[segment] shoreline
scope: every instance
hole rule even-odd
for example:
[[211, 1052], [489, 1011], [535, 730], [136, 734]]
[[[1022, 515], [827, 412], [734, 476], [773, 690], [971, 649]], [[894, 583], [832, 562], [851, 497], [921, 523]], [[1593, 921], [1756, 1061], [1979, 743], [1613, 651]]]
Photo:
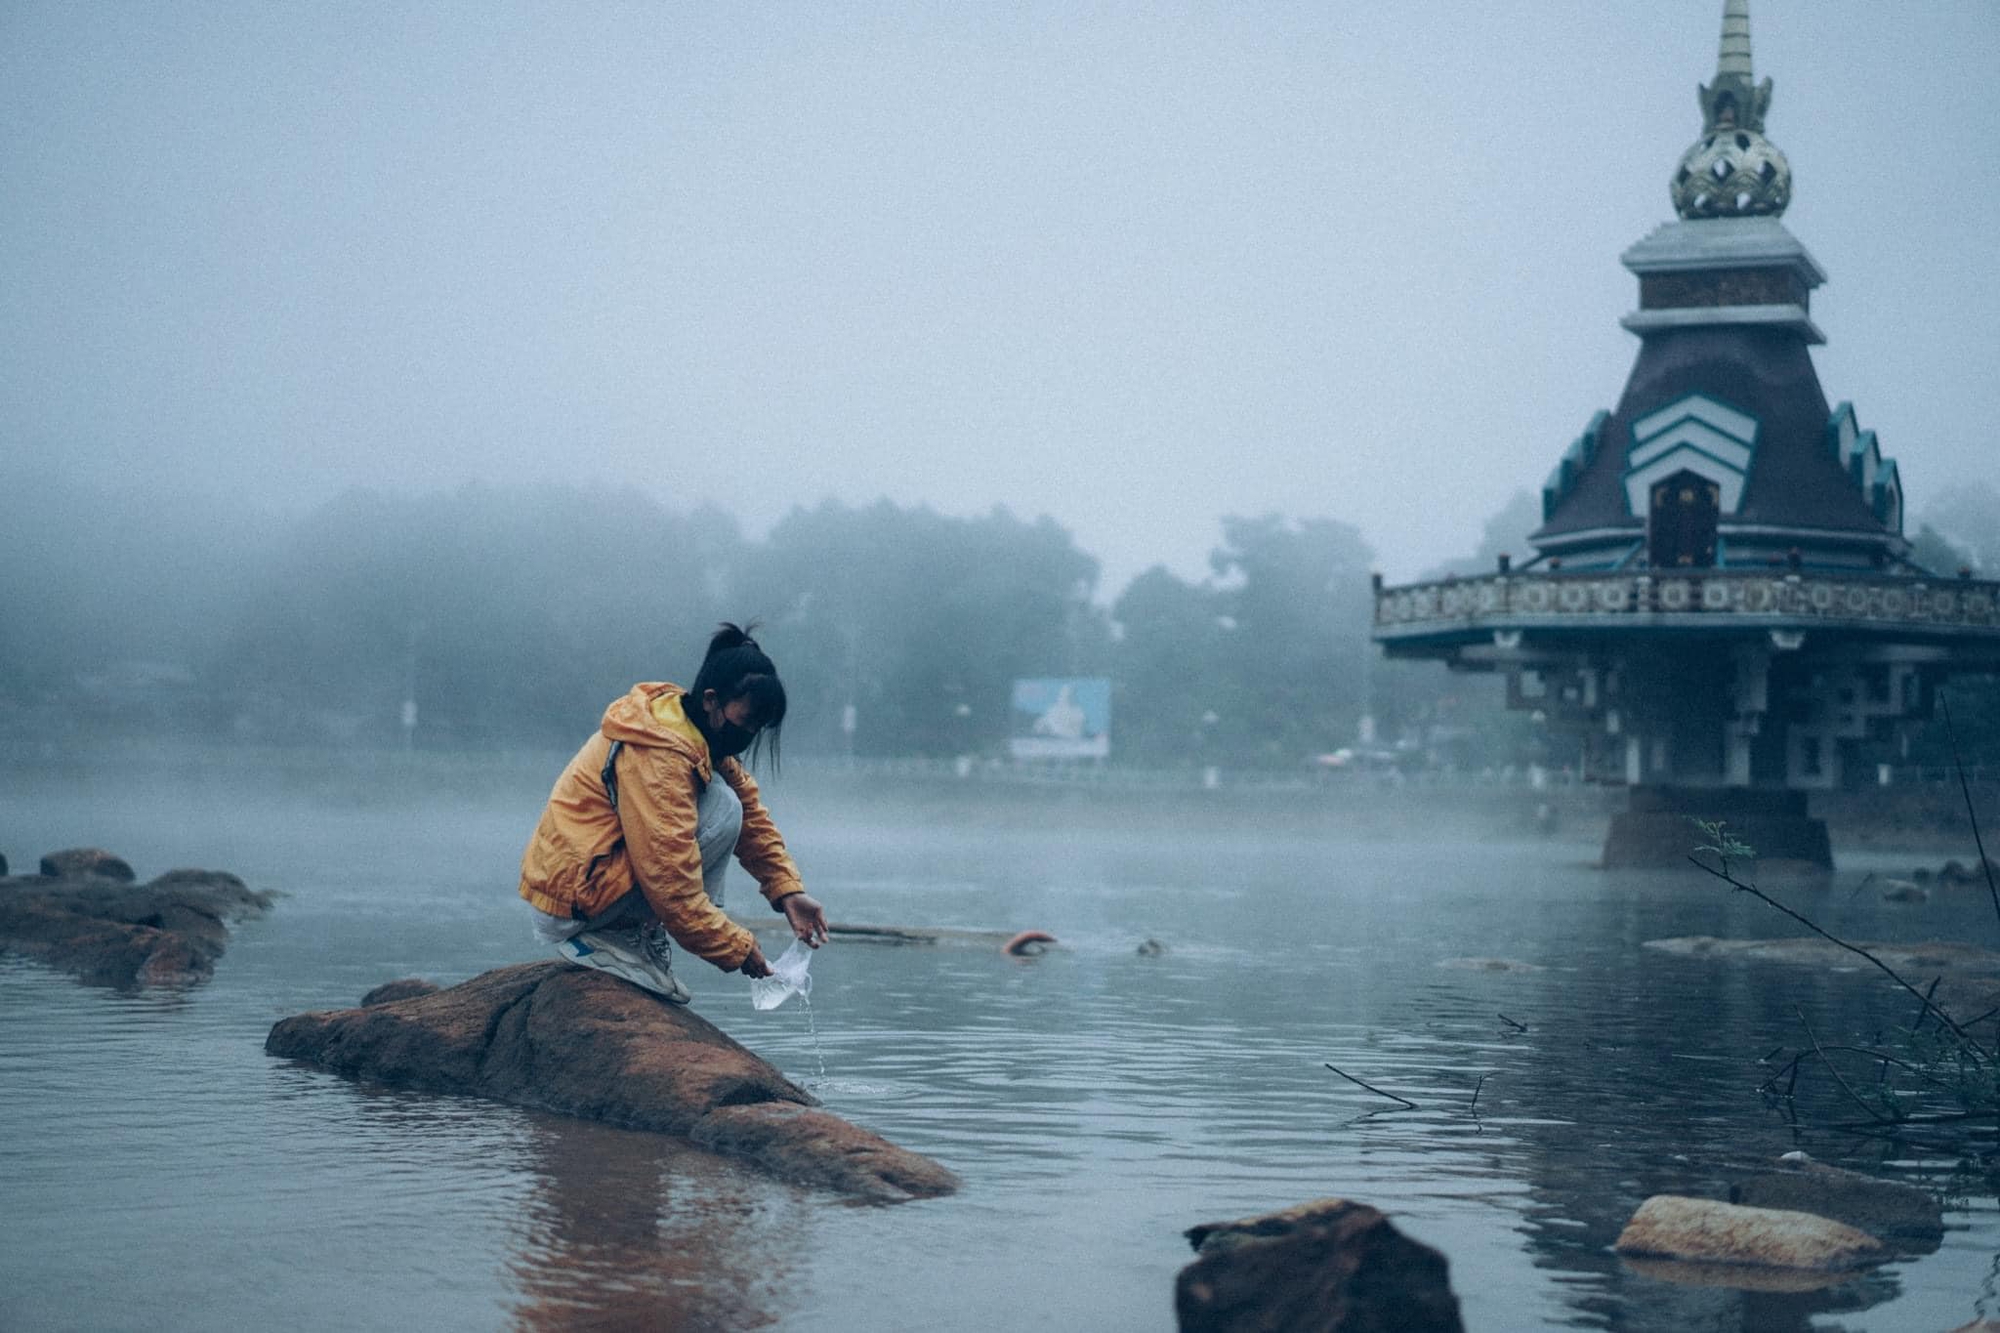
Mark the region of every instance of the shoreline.
[[[1215, 812], [1254, 816], [1280, 829], [1304, 833], [1355, 825], [1374, 833], [1403, 827], [1413, 814], [1447, 819], [1463, 833], [1512, 839], [1544, 836], [1559, 844], [1601, 843], [1611, 815], [1625, 806], [1623, 788], [1575, 783], [1533, 786], [1521, 776], [1428, 774], [1407, 780], [1262, 769], [1218, 769], [1210, 786], [1201, 769], [1153, 770], [1114, 767], [1062, 770], [984, 761], [861, 759], [800, 755], [775, 774], [756, 774], [776, 802], [812, 807], [834, 800], [905, 806], [989, 823], [1015, 817], [1087, 821], [1095, 813], [1115, 812], [1124, 825], [1178, 822]], [[68, 782], [95, 791], [153, 787], [159, 783], [251, 786], [266, 796], [321, 797], [338, 806], [441, 795], [540, 800], [570, 754], [537, 747], [483, 752], [364, 748], [239, 746], [142, 738], [83, 744], [15, 741], [0, 749], [0, 792]], [[1963, 791], [1955, 780], [1812, 793], [1809, 806], [1831, 829], [1835, 853], [1897, 854], [1977, 862]], [[2000, 843], [2000, 780], [1973, 782], [1972, 797], [1991, 851]], [[1537, 811], [1546, 805], [1553, 829], [1538, 827]]]

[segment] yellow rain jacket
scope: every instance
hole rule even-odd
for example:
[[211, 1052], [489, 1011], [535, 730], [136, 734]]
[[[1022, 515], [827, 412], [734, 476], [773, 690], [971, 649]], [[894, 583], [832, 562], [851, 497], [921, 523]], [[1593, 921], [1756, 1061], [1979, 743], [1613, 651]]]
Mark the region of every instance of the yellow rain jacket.
[[[733, 757], [713, 764], [706, 740], [682, 710], [683, 689], [668, 683], [641, 683], [606, 709], [600, 728], [569, 763], [557, 781], [524, 854], [519, 894], [548, 915], [581, 919], [601, 913], [636, 886], [675, 941], [685, 949], [726, 970], [739, 968], [755, 941], [750, 931], [730, 920], [706, 894], [696, 829], [699, 792], [719, 773], [742, 802], [742, 829], [734, 853], [775, 910], [781, 899], [804, 889], [779, 833], [759, 800], [757, 784]], [[625, 742], [614, 770], [619, 805], [614, 809], [601, 776], [613, 741]]]

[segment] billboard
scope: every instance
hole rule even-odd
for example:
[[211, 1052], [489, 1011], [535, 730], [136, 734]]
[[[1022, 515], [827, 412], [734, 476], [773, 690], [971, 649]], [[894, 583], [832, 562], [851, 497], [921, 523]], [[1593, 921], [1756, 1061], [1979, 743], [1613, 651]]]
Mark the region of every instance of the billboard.
[[1033, 678], [1014, 681], [1010, 715], [1010, 752], [1015, 759], [1056, 759], [1101, 758], [1108, 756], [1111, 685], [1109, 678]]

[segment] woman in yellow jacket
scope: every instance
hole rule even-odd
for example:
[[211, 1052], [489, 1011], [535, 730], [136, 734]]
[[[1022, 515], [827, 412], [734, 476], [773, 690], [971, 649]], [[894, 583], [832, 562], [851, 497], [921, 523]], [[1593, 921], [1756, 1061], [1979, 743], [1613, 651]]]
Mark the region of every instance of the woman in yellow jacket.
[[692, 688], [643, 682], [607, 708], [598, 733], [581, 748], [557, 781], [523, 858], [520, 893], [534, 911], [536, 935], [572, 963], [599, 968], [683, 1004], [691, 995], [672, 971], [670, 940], [721, 969], [761, 978], [771, 970], [751, 933], [721, 911], [723, 878], [732, 851], [799, 939], [815, 949], [827, 939], [826, 913], [804, 890], [795, 866], [737, 755], [770, 741], [774, 756], [787, 702], [774, 665], [745, 630], [726, 623], [713, 637]]

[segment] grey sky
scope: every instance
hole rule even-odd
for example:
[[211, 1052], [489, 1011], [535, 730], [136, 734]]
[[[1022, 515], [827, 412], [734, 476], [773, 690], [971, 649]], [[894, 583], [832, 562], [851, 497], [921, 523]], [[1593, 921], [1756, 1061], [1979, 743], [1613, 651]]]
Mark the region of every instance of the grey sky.
[[[1226, 512], [1331, 515], [1357, 524], [1394, 577], [1473, 547], [1484, 517], [1541, 478], [1595, 409], [1613, 405], [1636, 345], [1618, 326], [1636, 291], [1617, 254], [1671, 214], [1666, 180], [1700, 123], [1693, 90], [1713, 73], [1721, 3], [1058, 5], [42, 5], [0, 8], [0, 451], [154, 489], [194, 486], [297, 507], [358, 483], [400, 488], [550, 478], [637, 482], [674, 506], [713, 500], [758, 531], [793, 505], [832, 496], [1053, 514], [1106, 563], [1107, 594], [1155, 559], [1196, 574]], [[1753, 0], [1756, 72], [1777, 82], [1767, 133], [1792, 159], [1796, 201], [1785, 219], [1832, 275], [1815, 300], [1821, 377], [1900, 462], [1914, 513], [1956, 481], [1999, 474], [2000, 292], [1991, 237], [2000, 206], [2000, 5]]]

